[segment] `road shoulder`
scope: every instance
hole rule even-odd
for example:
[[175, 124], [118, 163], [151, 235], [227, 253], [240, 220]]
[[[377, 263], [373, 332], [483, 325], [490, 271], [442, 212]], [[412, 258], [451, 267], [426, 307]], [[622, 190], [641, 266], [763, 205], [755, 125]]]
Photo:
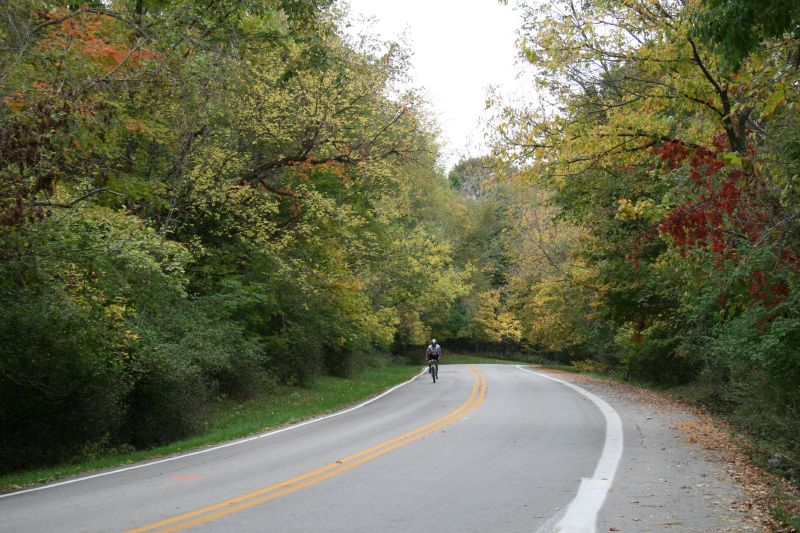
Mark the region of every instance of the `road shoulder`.
[[765, 488], [752, 485], [753, 472], [741, 453], [730, 444], [728, 435], [719, 429], [713, 418], [700, 410], [676, 401], [668, 396], [629, 385], [587, 376], [536, 367], [536, 372], [543, 372], [580, 386], [606, 400], [622, 418], [625, 443], [623, 455], [614, 482], [598, 519], [598, 531], [646, 532], [667, 529], [710, 532], [729, 531], [775, 531], [775, 525], [770, 519], [767, 502], [762, 496]]

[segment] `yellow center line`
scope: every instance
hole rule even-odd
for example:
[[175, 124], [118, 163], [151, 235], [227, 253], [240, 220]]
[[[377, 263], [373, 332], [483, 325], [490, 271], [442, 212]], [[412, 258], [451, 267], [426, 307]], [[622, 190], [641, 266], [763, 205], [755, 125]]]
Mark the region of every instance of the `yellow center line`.
[[426, 436], [464, 417], [484, 401], [486, 390], [486, 379], [477, 367], [470, 367], [475, 379], [470, 396], [464, 404], [442, 417], [414, 430], [307, 473], [236, 497], [213, 505], [131, 530], [124, 533], [141, 533], [158, 529], [163, 533], [178, 531], [195, 525], [213, 520], [274, 499], [317, 483], [363, 464], [375, 458]]

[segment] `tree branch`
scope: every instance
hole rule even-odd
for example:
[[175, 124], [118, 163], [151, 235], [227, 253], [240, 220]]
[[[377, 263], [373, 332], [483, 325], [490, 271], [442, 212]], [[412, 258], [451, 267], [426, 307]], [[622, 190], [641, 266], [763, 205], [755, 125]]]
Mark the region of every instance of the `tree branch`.
[[116, 192], [104, 187], [105, 188], [99, 188], [89, 192], [67, 203], [57, 203], [49, 201], [37, 201], [33, 202], [33, 205], [68, 209], [73, 207], [80, 202], [100, 193], [105, 192], [119, 196], [124, 196], [122, 193]]

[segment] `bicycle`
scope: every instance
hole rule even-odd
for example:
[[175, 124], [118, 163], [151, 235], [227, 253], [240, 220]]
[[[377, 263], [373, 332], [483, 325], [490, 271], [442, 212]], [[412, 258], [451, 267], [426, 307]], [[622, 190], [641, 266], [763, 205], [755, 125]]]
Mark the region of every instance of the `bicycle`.
[[429, 369], [429, 373], [432, 377], [433, 383], [436, 383], [438, 376], [438, 359], [429, 359], [428, 362]]

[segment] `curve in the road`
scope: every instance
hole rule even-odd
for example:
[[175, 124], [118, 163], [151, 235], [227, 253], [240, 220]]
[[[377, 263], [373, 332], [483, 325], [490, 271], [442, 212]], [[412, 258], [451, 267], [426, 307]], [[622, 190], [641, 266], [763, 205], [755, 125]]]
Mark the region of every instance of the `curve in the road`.
[[485, 398], [487, 385], [485, 375], [476, 367], [470, 367], [474, 377], [472, 390], [468, 399], [459, 407], [442, 417], [409, 432], [366, 449], [307, 473], [197, 510], [127, 531], [126, 533], [144, 533], [150, 531], [158, 531], [162, 533], [170, 533], [223, 517], [275, 499], [279, 497], [299, 490], [354, 468], [387, 453], [420, 439], [463, 418], [482, 403]]
[[414, 377], [387, 390], [382, 393], [352, 407], [277, 429], [217, 445], [208, 447], [193, 451], [174, 455], [165, 458], [120, 468], [105, 471], [94, 474], [83, 476], [20, 490], [16, 490], [0, 495], [0, 499], [7, 498], [54, 488], [117, 474], [183, 459], [254, 441], [299, 428], [349, 413], [372, 403], [388, 395], [397, 389], [412, 382], [423, 373], [427, 373], [427, 369]]
[[[570, 503], [563, 515], [558, 514], [538, 529], [536, 533], [595, 533], [597, 517], [611, 486], [623, 452], [623, 435], [621, 419], [615, 410], [601, 398], [578, 386], [542, 373], [537, 372], [518, 366], [520, 370], [560, 383], [576, 391], [594, 403], [604, 416], [606, 424], [606, 434], [603, 450], [592, 477], [583, 479], [575, 497]], [[550, 525], [557, 521], [555, 525]]]

